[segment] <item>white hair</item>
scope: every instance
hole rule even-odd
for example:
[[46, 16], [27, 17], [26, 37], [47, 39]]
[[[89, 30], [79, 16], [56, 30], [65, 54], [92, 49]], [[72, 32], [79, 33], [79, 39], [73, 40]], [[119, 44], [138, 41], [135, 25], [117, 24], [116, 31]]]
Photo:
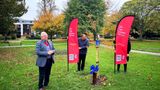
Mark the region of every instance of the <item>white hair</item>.
[[85, 37], [86, 37], [86, 34], [83, 34], [80, 36]]
[[49, 35], [45, 32], [41, 32], [41, 36], [43, 36], [47, 35], [47, 36]]

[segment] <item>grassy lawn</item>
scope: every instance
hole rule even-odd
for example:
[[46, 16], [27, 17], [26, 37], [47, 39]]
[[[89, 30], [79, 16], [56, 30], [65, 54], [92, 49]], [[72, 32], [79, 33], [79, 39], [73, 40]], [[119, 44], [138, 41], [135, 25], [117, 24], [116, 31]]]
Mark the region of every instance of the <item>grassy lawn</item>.
[[[18, 40], [9, 40], [11, 41], [7, 41], [10, 43], [5, 43], [1, 41], [0, 43], [0, 47], [3, 46], [10, 46], [8, 45], [13, 46], [27, 45], [35, 45], [38, 40], [20, 40], [22, 41]], [[58, 43], [66, 43], [68, 41], [65, 39], [53, 39], [53, 42]]]
[[[160, 40], [146, 40], [140, 41], [136, 40], [132, 40], [131, 43], [132, 46], [130, 47], [134, 50], [145, 51], [149, 52], [153, 52], [160, 53]], [[111, 39], [104, 39], [103, 41], [102, 39], [102, 44], [108, 45], [109, 46], [113, 46], [113, 40]]]
[[152, 52], [156, 52], [160, 53], [160, 41], [132, 41], [132, 49], [136, 50], [145, 51]]
[[[22, 45], [35, 45], [38, 40], [22, 40], [21, 43], [22, 41]], [[67, 41], [64, 39], [59, 39], [61, 40], [57, 39], [53, 39], [53, 42], [58, 43], [65, 43]]]
[[[160, 53], [160, 41], [157, 40], [157, 41], [152, 40], [154, 41], [145, 41], [147, 40], [142, 41], [134, 40], [135, 41], [131, 41], [133, 51], [134, 50], [145, 51], [149, 52], [153, 52]], [[38, 40], [24, 40], [20, 41], [9, 41], [9, 45], [8, 43], [4, 43], [0, 42], [0, 47], [3, 46], [8, 46], [8, 45], [12, 46], [27, 45], [35, 45]], [[105, 39], [107, 40], [102, 40], [101, 43], [109, 46], [113, 46], [113, 42], [112, 39]], [[57, 44], [58, 43], [65, 44], [67, 41], [64, 39], [53, 39], [53, 42]]]
[[[76, 72], [76, 69], [77, 65], [75, 64], [71, 64], [70, 66], [70, 70], [71, 71], [67, 72], [67, 59], [66, 61], [67, 56], [65, 55], [55, 55], [55, 63], [52, 68], [52, 70], [49, 87], [48, 86], [47, 90], [158, 90], [160, 87], [160, 66], [159, 68], [160, 62], [160, 57], [156, 56], [152, 56], [148, 55], [131, 53], [130, 56], [130, 60], [128, 64], [128, 73], [126, 74], [123, 73], [123, 66], [121, 66], [121, 73], [115, 74], [113, 72], [113, 51], [109, 49], [101, 47], [100, 50], [100, 74], [106, 75], [108, 79], [106, 83], [106, 85], [99, 85], [95, 86], [91, 85], [91, 77], [93, 77], [89, 74], [90, 70], [89, 69], [92, 64], [95, 64], [96, 52], [95, 48], [92, 44], [89, 48], [88, 55], [87, 55], [85, 71], [83, 72]], [[0, 49], [0, 72], [1, 70], [0, 77], [0, 90], [35, 90], [37, 89], [38, 79], [38, 68], [35, 64], [36, 59], [35, 48], [33, 47], [27, 47], [25, 48], [8, 48]], [[57, 51], [60, 50], [66, 50], [67, 45], [63, 42], [61, 42], [55, 41], [55, 47]]]

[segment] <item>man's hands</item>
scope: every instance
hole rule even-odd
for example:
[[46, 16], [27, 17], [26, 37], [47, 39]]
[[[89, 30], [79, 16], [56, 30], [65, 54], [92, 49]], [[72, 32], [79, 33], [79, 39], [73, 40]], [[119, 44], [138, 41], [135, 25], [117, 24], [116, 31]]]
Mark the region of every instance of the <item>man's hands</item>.
[[88, 48], [88, 46], [84, 46], [86, 47], [79, 47], [79, 49]]
[[54, 53], [56, 51], [54, 50], [49, 50], [48, 53], [50, 55]]

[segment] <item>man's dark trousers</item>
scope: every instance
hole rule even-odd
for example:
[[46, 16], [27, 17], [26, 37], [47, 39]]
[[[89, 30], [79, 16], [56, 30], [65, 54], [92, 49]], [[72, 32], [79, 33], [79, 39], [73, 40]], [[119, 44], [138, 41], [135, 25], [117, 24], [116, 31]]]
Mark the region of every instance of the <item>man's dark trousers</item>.
[[82, 70], [83, 72], [85, 65], [86, 54], [79, 54], [79, 58], [78, 67], [78, 71]]
[[38, 84], [39, 88], [42, 88], [44, 86], [48, 86], [50, 74], [52, 65], [52, 59], [47, 59], [46, 65], [43, 67], [39, 67], [39, 86]]
[[[127, 64], [128, 63], [124, 64], [124, 72], [127, 72]], [[120, 69], [120, 64], [118, 64], [117, 66], [117, 70], [119, 73]], [[127, 63], [129, 60], [129, 56], [127, 56]]]

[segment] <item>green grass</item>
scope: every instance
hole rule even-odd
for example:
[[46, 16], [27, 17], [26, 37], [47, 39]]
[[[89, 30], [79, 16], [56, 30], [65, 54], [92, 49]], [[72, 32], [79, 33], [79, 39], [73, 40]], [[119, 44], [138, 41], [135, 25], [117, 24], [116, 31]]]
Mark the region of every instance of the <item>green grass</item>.
[[[160, 40], [145, 40], [141, 41], [137, 40], [132, 40], [131, 43], [131, 49], [135, 50], [144, 51], [151, 52], [160, 53]], [[102, 43], [109, 46], [113, 46], [113, 39], [104, 39], [106, 40], [102, 40]]]
[[[10, 43], [6, 43], [1, 41], [0, 43], [0, 47], [3, 46], [14, 46], [27, 45], [35, 45], [37, 41], [40, 41], [38, 40], [20, 40], [22, 41], [18, 40], [20, 41], [14, 40], [10, 40], [12, 41], [7, 41]], [[53, 39], [52, 41], [55, 43], [61, 43], [62, 44], [63, 43], [64, 44], [68, 41], [64, 39]]]
[[[153, 41], [155, 40], [151, 41], [152, 40], [148, 41], [144, 40], [145, 41], [141, 41], [135, 40], [137, 41], [133, 41], [131, 42], [132, 46], [131, 48], [134, 50], [145, 51], [149, 52], [153, 52], [160, 53], [160, 41], [156, 40], [158, 41]], [[4, 43], [0, 42], [0, 47], [3, 46], [8, 46], [10, 44], [10, 46], [14, 46], [25, 45], [35, 45], [38, 40], [23, 40], [18, 42], [16, 41], [9, 41], [9, 44], [8, 43]], [[54, 44], [55, 43], [59, 43], [64, 44], [66, 43], [66, 40], [64, 39], [53, 39]], [[104, 42], [108, 45], [113, 45], [112, 40], [108, 39]]]
[[152, 52], [156, 52], [160, 53], [160, 41], [133, 41], [131, 42], [132, 44], [132, 49], [136, 50], [145, 51]]
[[[65, 55], [55, 55], [55, 63], [52, 68], [52, 71], [49, 86], [46, 90], [158, 90], [160, 87], [160, 66], [159, 68], [160, 62], [160, 57], [156, 56], [152, 56], [143, 54], [139, 54], [131, 53], [130, 56], [130, 60], [128, 64], [128, 73], [126, 74], [123, 73], [123, 66], [121, 66], [121, 73], [117, 74], [113, 74], [113, 51], [109, 49], [101, 47], [100, 50], [100, 69], [99, 73], [103, 75], [106, 75], [108, 79], [106, 83], [106, 85], [97, 85], [95, 86], [91, 85], [91, 77], [93, 77], [89, 74], [90, 70], [89, 69], [92, 64], [95, 64], [96, 52], [95, 54], [96, 50], [95, 48], [92, 44], [89, 48], [87, 57], [85, 70], [82, 74], [82, 72], [76, 72], [77, 66], [76, 64], [70, 64], [70, 70], [71, 71], [67, 72], [67, 56]], [[35, 64], [36, 60], [35, 48], [33, 47], [29, 47], [25, 48], [14, 48], [6, 49], [8, 48], [0, 49], [0, 90], [35, 90], [37, 89], [38, 79], [38, 68]], [[55, 46], [56, 50], [66, 50], [66, 44], [63, 44], [55, 43]]]
[[9, 44], [7, 43], [0, 42], [0, 46], [9, 46]]
[[[35, 45], [38, 40], [22, 40], [21, 43], [22, 41], [22, 45]], [[62, 40], [57, 39], [53, 39], [53, 42], [56, 43], [65, 43], [67, 41], [64, 39], [65, 40], [61, 39]]]

